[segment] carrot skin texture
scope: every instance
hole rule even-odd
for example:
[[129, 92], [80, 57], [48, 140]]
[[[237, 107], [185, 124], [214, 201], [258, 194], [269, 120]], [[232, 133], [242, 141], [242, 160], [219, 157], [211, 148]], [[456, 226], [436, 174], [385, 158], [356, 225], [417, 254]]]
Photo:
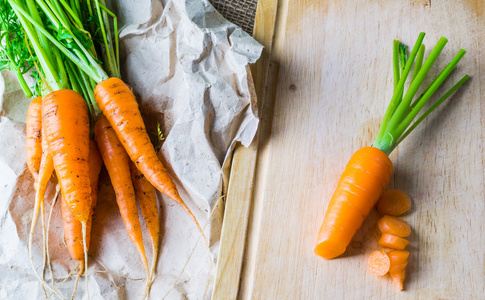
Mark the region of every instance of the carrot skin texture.
[[409, 241], [403, 238], [399, 237], [389, 234], [382, 234], [382, 235], [378, 242], [378, 245], [382, 247], [387, 248], [398, 250], [404, 250], [406, 246], [410, 243]]
[[26, 122], [26, 157], [27, 165], [31, 173], [36, 180], [39, 172], [42, 156], [42, 97], [38, 97], [31, 101], [28, 108]]
[[404, 191], [396, 189], [388, 190], [383, 193], [381, 197], [378, 201], [376, 207], [377, 210], [381, 215], [399, 216], [403, 214], [409, 210], [411, 206], [411, 200], [409, 196]]
[[[80, 266], [85, 266], [81, 263], [84, 261], [84, 250], [82, 234], [82, 224], [75, 219], [66, 202], [62, 198], [62, 214], [64, 234], [64, 238], [70, 254], [73, 259], [81, 262]], [[97, 204], [98, 184], [99, 176], [103, 163], [102, 159], [97, 146], [93, 140], [89, 140], [89, 175], [92, 195], [91, 196], [92, 200], [91, 204], [93, 212]], [[86, 224], [86, 241], [87, 249], [89, 249], [91, 233], [92, 217], [92, 213]]]
[[75, 219], [81, 222], [87, 222], [91, 214], [91, 190], [89, 176], [89, 121], [87, 107], [81, 95], [71, 90], [58, 90], [44, 97], [42, 105], [43, 127], [45, 138], [47, 142], [49, 150], [53, 158], [54, 166], [59, 182], [64, 200], [68, 205]]
[[149, 272], [143, 241], [143, 237], [139, 220], [138, 209], [136, 201], [135, 193], [131, 177], [129, 162], [129, 157], [118, 138], [113, 128], [104, 116], [100, 116], [97, 121], [95, 127], [95, 139], [108, 172], [114, 189], [116, 194], [116, 198], [125, 227], [128, 235], [134, 244], [141, 257], [148, 274]]
[[383, 192], [388, 186], [393, 170], [392, 162], [384, 152], [374, 147], [364, 147], [355, 152], [350, 159], [339, 181], [336, 189], [331, 199], [318, 235], [317, 245], [314, 251], [317, 255], [324, 257], [326, 259], [332, 259], [344, 253], [353, 236], [360, 227]]
[[150, 183], [158, 190], [163, 193], [183, 207], [189, 214], [195, 222], [201, 232], [203, 232], [198, 222], [193, 214], [181, 198], [174, 182], [162, 162], [160, 161], [150, 140], [135, 97], [126, 84], [121, 80], [117, 78], [110, 78], [96, 85], [95, 92], [95, 99], [99, 107], [108, 120], [129, 156]]
[[407, 223], [396, 217], [394, 217], [386, 215], [386, 216], [382, 217], [377, 223], [380, 231], [385, 234], [389, 234], [394, 235], [400, 237], [406, 237], [410, 235], [411, 233], [411, 228]]
[[137, 197], [143, 216], [145, 220], [148, 232], [155, 250], [158, 250], [160, 231], [160, 227], [158, 209], [156, 196], [154, 187], [144, 176], [138, 169], [134, 163], [130, 161], [130, 167], [132, 179]]

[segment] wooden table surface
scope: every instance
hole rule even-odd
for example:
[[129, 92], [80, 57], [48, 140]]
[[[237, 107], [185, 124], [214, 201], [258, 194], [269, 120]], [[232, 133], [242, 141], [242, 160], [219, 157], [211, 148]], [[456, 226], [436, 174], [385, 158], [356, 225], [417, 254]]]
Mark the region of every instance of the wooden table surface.
[[[420, 0], [401, 1], [305, 0], [259, 0], [254, 35], [265, 47], [264, 56], [252, 69], [260, 104], [261, 127], [256, 141], [248, 148], [239, 147], [234, 154], [226, 206], [218, 267], [213, 298], [220, 299], [485, 299], [485, 192], [484, 188], [485, 74], [485, 0], [462, 1], [454, 0], [442, 1]], [[390, 278], [377, 278], [367, 270], [366, 262], [369, 254], [378, 248], [377, 212], [373, 211], [353, 239], [345, 254], [337, 259], [327, 261], [313, 254], [316, 237], [333, 190], [351, 154], [361, 147], [371, 145], [393, 90], [392, 55], [392, 40], [397, 39], [412, 47], [420, 31], [427, 32], [424, 42], [428, 53], [442, 35], [450, 39], [428, 76], [436, 76], [462, 47], [468, 52], [442, 88], [442, 92], [467, 73], [472, 77], [451, 99], [430, 116], [390, 156], [395, 166], [390, 188], [404, 189], [413, 199], [413, 208], [403, 218], [413, 229], [408, 248], [410, 255], [403, 292], [396, 292]]]

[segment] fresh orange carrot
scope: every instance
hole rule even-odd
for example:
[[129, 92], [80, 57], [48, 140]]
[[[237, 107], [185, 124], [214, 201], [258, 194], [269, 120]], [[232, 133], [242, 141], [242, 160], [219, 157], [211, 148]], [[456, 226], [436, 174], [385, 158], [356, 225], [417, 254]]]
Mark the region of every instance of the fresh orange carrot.
[[376, 207], [378, 212], [383, 215], [398, 216], [402, 215], [410, 209], [411, 205], [411, 200], [409, 196], [402, 190], [395, 189], [393, 190], [388, 190], [383, 193], [381, 197], [378, 201]]
[[403, 282], [405, 278], [405, 268], [408, 263], [409, 251], [401, 251], [395, 250], [387, 253], [390, 260], [390, 266], [389, 273], [394, 282], [395, 285], [398, 290], [403, 290]]
[[386, 154], [382, 151], [373, 147], [364, 147], [357, 151], [350, 159], [333, 195], [325, 215], [323, 224], [319, 232], [318, 239], [318, 243], [315, 249], [315, 253], [327, 259], [335, 258], [343, 253], [354, 235], [377, 201], [384, 190], [386, 189], [391, 177], [393, 169], [392, 163]]
[[54, 166], [61, 188], [63, 199], [68, 205], [75, 219], [83, 223], [87, 222], [91, 214], [91, 190], [89, 178], [89, 120], [87, 111], [87, 107], [81, 95], [71, 90], [64, 89], [53, 92], [44, 97], [42, 106], [43, 124], [43, 128], [49, 150], [53, 158]]
[[33, 260], [32, 248], [33, 242], [34, 232], [40, 212], [42, 225], [43, 249], [44, 262], [42, 274], [44, 273], [46, 253], [47, 249], [46, 244], [46, 235], [44, 213], [44, 198], [48, 182], [54, 170], [53, 160], [51, 155], [47, 148], [47, 142], [43, 137], [41, 143], [42, 157], [39, 172], [35, 184], [35, 198], [33, 215], [29, 237], [28, 245], [30, 262], [35, 274], [38, 279], [42, 283], [44, 288], [49, 286], [36, 270]]
[[[80, 261], [81, 265], [84, 259], [84, 248], [82, 238], [82, 224], [75, 219], [66, 202], [62, 200], [62, 214], [64, 233], [64, 238], [70, 254], [74, 260]], [[89, 175], [92, 197], [91, 195], [92, 201], [91, 205], [93, 211], [97, 203], [98, 182], [99, 176], [103, 162], [96, 143], [91, 139], [89, 142]], [[86, 233], [86, 246], [89, 250], [92, 216], [88, 219]]]
[[54, 166], [61, 190], [63, 199], [69, 207], [75, 219], [82, 223], [82, 228], [84, 255], [84, 264], [86, 280], [86, 291], [89, 299], [88, 284], [88, 263], [86, 239], [86, 227], [92, 212], [91, 189], [89, 175], [89, 131], [90, 127], [87, 107], [81, 95], [74, 91], [66, 89], [62, 89], [53, 92], [44, 97], [42, 104], [43, 132]]
[[31, 101], [28, 108], [26, 120], [26, 157], [27, 165], [34, 178], [37, 178], [39, 172], [42, 156], [42, 113], [41, 115], [42, 97], [38, 97]]
[[100, 114], [95, 126], [95, 138], [99, 148], [102, 157], [109, 174], [113, 187], [116, 193], [116, 200], [118, 204], [122, 218], [126, 228], [128, 235], [134, 244], [139, 253], [146, 270], [148, 278], [150, 274], [143, 243], [143, 237], [139, 220], [138, 211], [133, 183], [132, 184], [128, 155], [117, 137], [115, 132], [104, 116]]
[[[61, 200], [62, 208], [62, 215], [64, 234], [64, 239], [70, 254], [73, 259], [79, 261], [79, 271], [76, 280], [71, 299], [73, 299], [77, 289], [77, 283], [85, 268], [83, 263], [85, 258], [82, 227], [82, 223], [75, 219], [66, 202]], [[97, 203], [99, 174], [102, 168], [103, 162], [97, 146], [94, 140], [89, 140], [89, 175], [92, 197], [91, 207], [93, 212]], [[92, 213], [86, 224], [86, 249], [89, 250], [91, 234]]]
[[391, 264], [388, 256], [384, 251], [378, 250], [371, 253], [368, 260], [368, 266], [371, 272], [377, 275], [378, 276], [382, 276], [388, 273]]
[[382, 233], [394, 235], [400, 237], [406, 237], [410, 235], [411, 233], [411, 229], [409, 225], [407, 223], [396, 217], [388, 216], [387, 215], [383, 217], [377, 222], [379, 229]]
[[404, 250], [405, 248], [409, 243], [409, 241], [403, 238], [389, 234], [382, 234], [382, 235], [378, 242], [378, 245], [382, 247], [394, 249], [399, 250]]
[[153, 186], [138, 169], [134, 163], [130, 161], [130, 167], [132, 179], [137, 197], [146, 225], [152, 244], [152, 262], [149, 279], [147, 282], [146, 293], [149, 292], [152, 281], [156, 268], [159, 248], [160, 228], [159, 217], [155, 189]]
[[[425, 93], [417, 94], [428, 73], [448, 41], [442, 36], [423, 64], [424, 48], [423, 42], [425, 33], [420, 33], [412, 51], [408, 54], [404, 45], [395, 39], [393, 50], [393, 60], [395, 80], [393, 96], [384, 115], [376, 137], [371, 147], [366, 147], [359, 150], [352, 156], [343, 174], [331, 199], [319, 232], [315, 253], [327, 259], [331, 259], [344, 253], [351, 239], [387, 187], [393, 170], [389, 155], [427, 116], [470, 78], [466, 75], [415, 120], [422, 109], [466, 53], [462, 48], [453, 59], [439, 74], [428, 87], [424, 87]], [[406, 81], [414, 64], [415, 74], [412, 78], [411, 83], [405, 92]]]
[[201, 232], [203, 231], [194, 215], [181, 198], [174, 182], [157, 155], [147, 133], [145, 125], [141, 116], [137, 102], [134, 95], [123, 81], [117, 78], [110, 78], [99, 83], [95, 89], [95, 98], [99, 107], [108, 120], [129, 156], [150, 183], [157, 189], [169, 197], [183, 207], [192, 218]]

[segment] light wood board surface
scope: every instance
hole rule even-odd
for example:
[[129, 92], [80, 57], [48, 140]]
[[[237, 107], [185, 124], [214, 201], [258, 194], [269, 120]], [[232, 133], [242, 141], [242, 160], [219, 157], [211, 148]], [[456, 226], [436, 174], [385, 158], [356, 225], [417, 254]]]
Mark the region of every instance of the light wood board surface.
[[[259, 0], [255, 28], [255, 37], [266, 46], [264, 56], [253, 69], [260, 104], [261, 124], [259, 135], [250, 148], [238, 148], [235, 152], [228, 191], [218, 267], [213, 298], [220, 299], [485, 299], [485, 192], [484, 188], [485, 74], [485, 0], [463, 1], [376, 1]], [[368, 255], [378, 248], [377, 212], [372, 212], [342, 257], [327, 261], [312, 254], [317, 234], [333, 190], [349, 158], [358, 148], [372, 144], [393, 89], [391, 60], [393, 38], [412, 46], [420, 31], [426, 32], [427, 54], [442, 35], [450, 39], [429, 75], [433, 77], [450, 61], [461, 47], [468, 51], [441, 91], [446, 90], [467, 72], [472, 78], [451, 99], [429, 117], [390, 156], [394, 164], [394, 174], [389, 187], [404, 189], [413, 198], [413, 208], [402, 218], [413, 227], [404, 292], [396, 292], [390, 278], [379, 278], [369, 273], [366, 266]]]

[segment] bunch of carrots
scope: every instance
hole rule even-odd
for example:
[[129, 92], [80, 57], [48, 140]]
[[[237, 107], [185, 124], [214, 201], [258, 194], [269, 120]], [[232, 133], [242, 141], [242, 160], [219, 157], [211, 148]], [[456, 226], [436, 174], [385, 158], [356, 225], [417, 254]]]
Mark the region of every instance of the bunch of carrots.
[[[35, 180], [35, 202], [31, 229], [29, 237], [29, 250], [32, 266], [45, 291], [63, 298], [56, 287], [46, 282], [43, 271], [40, 275], [32, 261], [32, 243], [38, 217], [41, 213], [44, 251], [44, 262], [48, 249], [45, 224], [44, 195], [51, 175], [55, 170], [62, 197], [62, 213], [65, 241], [72, 259], [79, 261], [79, 271], [76, 284], [81, 274], [86, 273], [86, 292], [87, 288], [88, 253], [93, 212], [96, 205], [98, 178], [103, 162], [106, 167], [116, 194], [116, 200], [128, 235], [139, 253], [147, 274], [147, 281], [144, 297], [149, 292], [156, 266], [160, 232], [158, 208], [155, 193], [155, 188], [182, 206], [202, 231], [195, 217], [180, 196], [174, 182], [158, 157], [155, 149], [149, 138], [134, 95], [129, 88], [120, 78], [119, 57], [116, 16], [108, 10], [102, 0], [85, 1], [71, 0], [0, 0], [0, 27], [1, 31], [0, 66], [16, 73], [19, 82], [28, 97], [37, 96], [30, 104], [27, 117], [27, 165]], [[152, 244], [152, 263], [150, 268], [145, 252], [136, 198], [140, 206]], [[35, 86], [30, 88], [23, 77], [29, 70], [34, 74]]]
[[[323, 223], [318, 233], [317, 244], [314, 250], [315, 254], [326, 259], [332, 259], [344, 253], [352, 238], [383, 193], [387, 188], [393, 172], [393, 165], [388, 155], [435, 109], [470, 78], [467, 74], [416, 119], [420, 112], [447, 78], [461, 59], [465, 54], [465, 50], [461, 49], [452, 60], [427, 87], [421, 88], [421, 94], [417, 93], [447, 42], [447, 38], [441, 37], [426, 59], [424, 59], [425, 49], [423, 42], [425, 34], [421, 32], [409, 56], [406, 52], [406, 47], [395, 39], [393, 50], [394, 90], [392, 98], [383, 118], [375, 142], [370, 146], [359, 149], [352, 155], [340, 179], [326, 211]], [[400, 237], [384, 234], [381, 240], [381, 244], [398, 244], [403, 249], [408, 242]], [[405, 86], [407, 82], [409, 86], [405, 92]]]

